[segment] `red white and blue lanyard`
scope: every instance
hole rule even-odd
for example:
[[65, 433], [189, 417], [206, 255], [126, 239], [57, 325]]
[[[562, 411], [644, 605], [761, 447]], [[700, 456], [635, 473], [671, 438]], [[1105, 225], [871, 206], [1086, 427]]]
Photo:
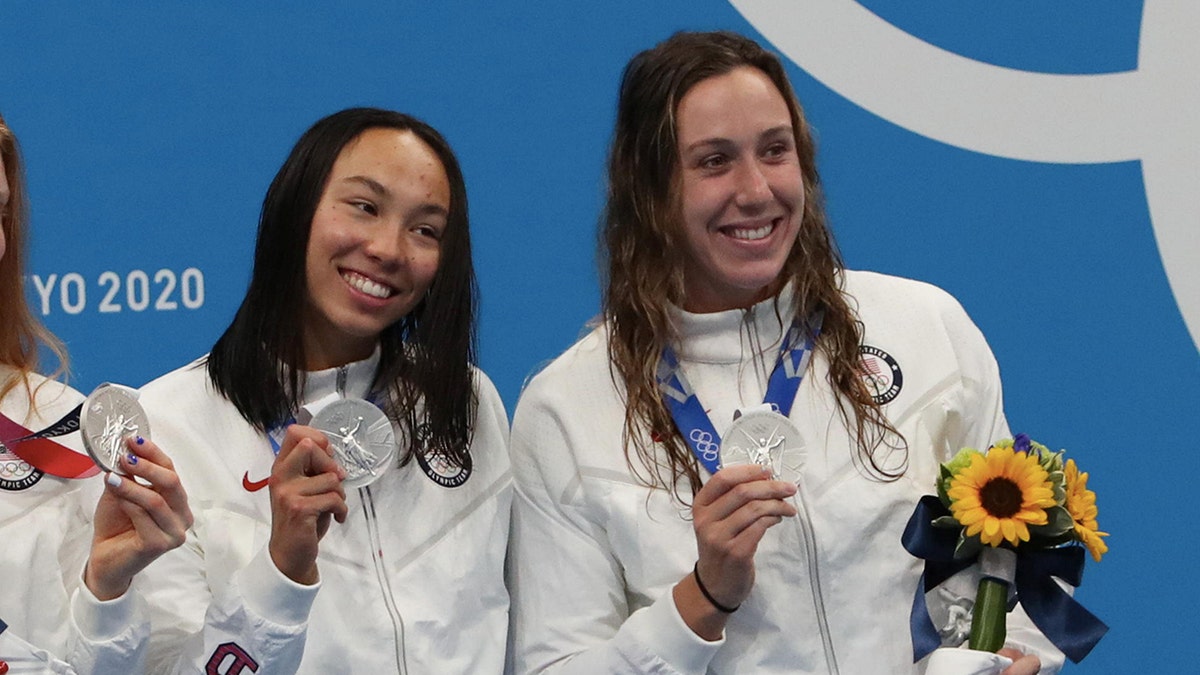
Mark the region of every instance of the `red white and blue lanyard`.
[[[668, 345], [663, 351], [657, 374], [658, 384], [677, 427], [695, 456], [710, 474], [715, 474], [720, 467], [720, 436], [680, 367], [678, 358], [673, 349]], [[808, 322], [797, 319], [788, 330], [781, 345], [778, 360], [770, 376], [764, 402], [786, 417], [790, 415], [791, 408], [812, 356], [815, 341], [820, 333], [823, 314], [817, 311]]]
[[100, 469], [90, 457], [74, 451], [51, 439], [79, 430], [79, 419], [83, 404], [81, 403], [52, 425], [38, 432], [33, 432], [0, 412], [0, 445], [35, 468], [45, 473], [69, 479], [90, 477], [99, 473]]

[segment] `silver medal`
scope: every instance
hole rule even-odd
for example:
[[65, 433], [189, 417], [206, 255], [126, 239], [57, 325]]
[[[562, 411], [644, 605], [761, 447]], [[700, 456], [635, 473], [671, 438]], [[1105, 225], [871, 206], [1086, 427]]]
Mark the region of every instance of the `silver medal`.
[[321, 431], [329, 438], [335, 459], [347, 473], [343, 485], [352, 488], [363, 487], [377, 480], [389, 466], [396, 451], [395, 435], [390, 421], [384, 412], [370, 402], [359, 398], [344, 398], [335, 400], [318, 411], [309, 425]]
[[799, 430], [790, 419], [773, 410], [752, 410], [735, 419], [722, 438], [720, 448], [721, 467], [735, 465], [754, 464], [770, 469], [775, 479], [799, 484], [803, 458], [803, 450]]
[[105, 471], [121, 473], [119, 458], [122, 454], [126, 454], [125, 439], [133, 436], [150, 437], [150, 426], [144, 410], [139, 403], [135, 392], [127, 388], [106, 383], [96, 388], [85, 400], [80, 415], [80, 429], [85, 448], [93, 460]]

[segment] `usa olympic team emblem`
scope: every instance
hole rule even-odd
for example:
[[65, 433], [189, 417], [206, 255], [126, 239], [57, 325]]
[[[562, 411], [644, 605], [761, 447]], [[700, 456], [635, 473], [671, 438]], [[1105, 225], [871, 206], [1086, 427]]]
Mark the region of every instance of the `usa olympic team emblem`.
[[879, 348], [863, 344], [860, 348], [861, 368], [861, 376], [876, 404], [885, 404], [895, 399], [899, 394], [903, 385], [903, 377], [901, 369], [893, 357]]
[[443, 452], [428, 448], [429, 425], [421, 425], [418, 429], [420, 451], [416, 453], [419, 466], [429, 478], [442, 487], [453, 488], [463, 485], [471, 475], [472, 467], [472, 459], [468, 453], [464, 458], [462, 466], [456, 466]]
[[24, 490], [39, 482], [44, 474], [8, 450], [4, 445], [0, 443], [0, 489], [12, 491]]

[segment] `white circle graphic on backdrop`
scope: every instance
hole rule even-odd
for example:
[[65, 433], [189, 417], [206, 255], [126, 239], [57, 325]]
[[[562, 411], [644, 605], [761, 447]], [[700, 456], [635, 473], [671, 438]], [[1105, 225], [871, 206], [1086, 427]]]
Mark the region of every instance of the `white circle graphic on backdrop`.
[[1200, 2], [1144, 0], [1137, 70], [1095, 75], [1064, 75], [1025, 71], [988, 64], [947, 51], [906, 33], [851, 0], [730, 0], [731, 4], [765, 37], [808, 73], [851, 102], [909, 131], [961, 148], [1006, 158], [1053, 163], [1080, 164], [1140, 160], [1156, 242], [1174, 295], [1194, 342], [1200, 347], [1200, 192], [1200, 87], [1197, 80], [1200, 57]]

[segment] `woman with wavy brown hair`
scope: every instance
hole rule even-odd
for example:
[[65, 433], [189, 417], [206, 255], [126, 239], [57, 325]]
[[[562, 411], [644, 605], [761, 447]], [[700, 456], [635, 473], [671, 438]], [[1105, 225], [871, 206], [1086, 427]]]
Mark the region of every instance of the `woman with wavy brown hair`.
[[[24, 298], [23, 277], [27, 208], [22, 166], [16, 138], [0, 116], [0, 313], [0, 537], [0, 576], [5, 588], [0, 600], [0, 673], [78, 672], [91, 673], [140, 673], [150, 624], [130, 586], [133, 577], [164, 552], [182, 543], [192, 520], [186, 497], [167, 456], [149, 439], [127, 439], [128, 453], [120, 459], [121, 475], [109, 472], [102, 483], [77, 447], [78, 433], [64, 435], [61, 442], [29, 436], [50, 428], [68, 429], [83, 396], [58, 380], [36, 373], [39, 346], [53, 350], [60, 363], [56, 376], [65, 370], [66, 356], [59, 342], [33, 315]], [[37, 445], [36, 459], [28, 449]]]
[[[602, 225], [602, 251], [607, 267], [602, 324], [530, 381], [515, 414], [511, 443], [516, 484], [510, 566], [516, 672], [759, 673], [869, 673], [935, 672], [931, 663], [914, 664], [908, 616], [921, 565], [901, 548], [900, 536], [912, 507], [934, 484], [938, 465], [962, 446], [982, 447], [1007, 434], [997, 366], [982, 336], [952, 297], [924, 283], [845, 269], [826, 223], [812, 135], [779, 59], [753, 41], [731, 33], [681, 33], [634, 57], [623, 74], [610, 156], [608, 198]], [[1063, 658], [1026, 621], [1014, 619], [1006, 655], [970, 655], [990, 672], [1033, 673], [1041, 666]], [[958, 663], [938, 672], [971, 672]]]

